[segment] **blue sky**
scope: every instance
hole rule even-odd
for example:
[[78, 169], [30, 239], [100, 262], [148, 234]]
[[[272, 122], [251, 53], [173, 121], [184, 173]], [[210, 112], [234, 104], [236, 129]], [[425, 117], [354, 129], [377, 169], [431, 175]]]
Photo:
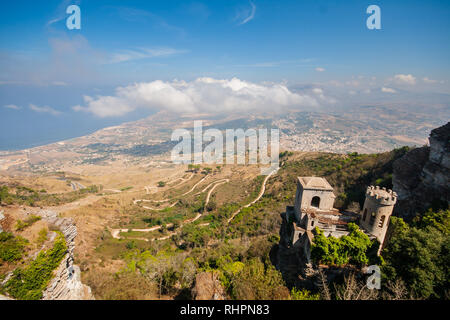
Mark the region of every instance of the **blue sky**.
[[[309, 97], [314, 93], [302, 92], [303, 96], [288, 96], [281, 99], [290, 103], [320, 105], [338, 101], [346, 94], [354, 96], [366, 92], [395, 96], [399, 91], [449, 94], [450, 54], [450, 1], [342, 1], [300, 0], [286, 1], [250, 0], [204, 1], [111, 1], [101, 0], [45, 1], [15, 0], [1, 3], [0, 17], [0, 149], [40, 144], [85, 134], [101, 127], [139, 118], [162, 109], [179, 111], [178, 104], [193, 100], [204, 107], [193, 106], [188, 110], [205, 112], [207, 103], [214, 103], [226, 92], [218, 91], [215, 97], [199, 97], [212, 86], [236, 90], [228, 82], [194, 81], [206, 77], [217, 80], [240, 79], [239, 87], [258, 91], [265, 82], [281, 83], [291, 90], [295, 87], [314, 89], [316, 104]], [[81, 9], [81, 30], [67, 30], [65, 8], [76, 3]], [[381, 30], [368, 30], [366, 26], [366, 8], [373, 3], [381, 8]], [[175, 99], [170, 106], [148, 95], [163, 89], [168, 100]], [[279, 103], [262, 96], [256, 101], [243, 101], [243, 105]], [[136, 98], [139, 87], [129, 87], [136, 83], [152, 83], [143, 87], [145, 94]], [[190, 83], [180, 90], [174, 79]], [[117, 91], [117, 87], [126, 88], [125, 93]]]

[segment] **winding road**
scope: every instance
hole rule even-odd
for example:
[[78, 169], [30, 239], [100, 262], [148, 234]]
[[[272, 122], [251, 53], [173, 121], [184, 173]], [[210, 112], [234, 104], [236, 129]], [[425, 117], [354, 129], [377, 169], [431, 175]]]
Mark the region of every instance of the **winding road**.
[[[204, 193], [212, 184], [213, 186], [209, 191], [206, 198], [204, 208], [202, 213], [198, 213], [194, 218], [185, 220], [181, 223], [180, 227], [186, 224], [192, 223], [199, 219], [202, 216], [206, 209], [207, 204], [209, 203], [212, 192], [220, 185], [227, 183], [231, 180], [227, 179], [221, 179], [211, 183], [200, 192], [196, 194]], [[228, 224], [233, 220], [236, 215], [240, 213], [243, 208], [249, 207], [261, 199], [265, 192], [267, 182], [272, 175], [277, 172], [275, 170], [268, 174], [263, 181], [260, 192], [254, 200], [233, 213], [231, 217], [227, 221]], [[122, 232], [128, 232], [129, 230], [139, 232], [150, 232], [158, 230], [162, 228], [162, 225], [158, 225], [153, 227], [144, 229], [114, 229], [108, 228], [110, 231], [113, 238], [118, 239], [122, 239], [119, 234]], [[172, 235], [177, 234], [177, 230], [169, 234], [159, 238], [148, 239], [144, 238], [128, 238], [131, 239], [149, 241], [164, 240], [170, 238]], [[157, 202], [166, 202], [163, 200], [156, 201], [152, 200], [135, 200], [134, 204], [140, 201]], [[188, 193], [192, 192], [199, 183], [203, 181], [207, 177], [205, 177], [196, 184]], [[199, 226], [208, 226], [210, 223], [202, 223], [204, 224], [199, 224]], [[174, 224], [167, 224], [166, 227], [172, 227]], [[179, 200], [172, 205], [173, 206], [177, 204]]]

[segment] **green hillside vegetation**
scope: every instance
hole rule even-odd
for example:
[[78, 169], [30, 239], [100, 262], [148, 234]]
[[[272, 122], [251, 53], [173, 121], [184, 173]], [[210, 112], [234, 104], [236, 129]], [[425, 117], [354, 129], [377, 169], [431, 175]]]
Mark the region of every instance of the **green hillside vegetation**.
[[[194, 223], [178, 228], [179, 232], [167, 240], [151, 242], [112, 239], [111, 235], [101, 235], [104, 240], [97, 249], [102, 260], [111, 257], [124, 260], [128, 266], [120, 272], [107, 277], [111, 283], [91, 272], [86, 280], [99, 298], [114, 299], [124, 297], [132, 297], [136, 299], [168, 295], [175, 297], [189, 299], [195, 276], [200, 272], [216, 272], [229, 297], [236, 299], [307, 299], [328, 298], [323, 292], [310, 292], [301, 287], [287, 287], [280, 272], [273, 267], [278, 246], [281, 215], [287, 205], [293, 205], [296, 188], [296, 177], [301, 176], [323, 176], [328, 180], [338, 194], [335, 205], [342, 209], [364, 204], [366, 186], [377, 184], [392, 189], [392, 163], [407, 152], [407, 147], [379, 154], [361, 154], [353, 153], [345, 155], [324, 153], [312, 154], [302, 154], [287, 152], [283, 155], [282, 166], [276, 175], [269, 179], [264, 196], [256, 203], [243, 209], [230, 223], [226, 222], [232, 214], [258, 196], [264, 176], [257, 177], [249, 186], [245, 186], [248, 196], [212, 208]], [[444, 297], [449, 272], [443, 261], [449, 261], [448, 256], [448, 221], [442, 214], [431, 212], [410, 226], [403, 224], [404, 231], [392, 237], [392, 243], [383, 255], [384, 261], [375, 254], [378, 243], [369, 239], [356, 225], [350, 224], [351, 234], [340, 239], [326, 238], [317, 230], [313, 251], [313, 258], [316, 262], [336, 267], [351, 265], [353, 271], [369, 264], [381, 264], [385, 285], [392, 284], [393, 280], [404, 281], [410, 293], [417, 297]], [[184, 200], [163, 214], [149, 210], [140, 212], [135, 205], [131, 211], [136, 219], [147, 217], [146, 225], [167, 223], [169, 218], [181, 213], [185, 217], [190, 213], [202, 212], [204, 207], [203, 198]], [[332, 297], [341, 299], [340, 292], [347, 292], [343, 285], [330, 289]], [[395, 295], [387, 289], [377, 298], [407, 297], [411, 294]], [[413, 247], [428, 254], [424, 256], [408, 251], [406, 241], [413, 243]], [[404, 254], [410, 259], [409, 267], [404, 267]], [[426, 241], [426, 232], [432, 232], [433, 241]], [[116, 291], [113, 285], [129, 284]], [[141, 283], [139, 288], [131, 283]], [[209, 225], [198, 226], [208, 221]], [[431, 269], [426, 270], [431, 262]], [[142, 283], [135, 279], [142, 279]]]
[[5, 289], [13, 298], [23, 300], [38, 300], [42, 298], [43, 292], [47, 286], [53, 275], [53, 271], [56, 269], [67, 252], [66, 242], [62, 233], [58, 232], [58, 235], [54, 242], [53, 248], [39, 253], [35, 260], [25, 267], [15, 269], [11, 278], [6, 284]]
[[16, 237], [10, 232], [2, 232], [0, 235], [0, 265], [5, 262], [14, 262], [20, 260], [25, 252], [25, 248], [28, 243], [28, 241], [20, 236]]
[[450, 210], [442, 210], [438, 212], [429, 211], [421, 217], [416, 218], [414, 222], [410, 225], [406, 224], [401, 218], [391, 217], [391, 229], [392, 235], [386, 248], [383, 253], [386, 263], [382, 270], [386, 280], [391, 280], [399, 278], [403, 279], [413, 295], [420, 298], [433, 298], [448, 299], [450, 296], [450, 286], [449, 282], [450, 276], [449, 268], [450, 258], [450, 239], [449, 235], [450, 227]]
[[311, 249], [311, 257], [315, 262], [329, 265], [342, 266], [348, 264], [352, 264], [360, 267], [372, 264], [380, 264], [382, 261], [377, 257], [376, 253], [379, 246], [379, 242], [375, 240], [371, 241], [368, 236], [361, 231], [357, 225], [353, 223], [349, 223], [348, 225], [350, 233], [348, 235], [337, 238], [331, 236], [325, 237], [322, 231], [316, 227], [314, 231], [315, 235]]
[[54, 206], [75, 201], [80, 199], [88, 195], [97, 193], [102, 188], [94, 185], [83, 189], [75, 191], [59, 194], [49, 194], [43, 190], [38, 191], [27, 187], [19, 186], [15, 188], [15, 192], [11, 192], [7, 186], [0, 186], [0, 204], [4, 204], [9, 205], [13, 204], [33, 206]]
[[17, 231], [21, 231], [28, 227], [32, 225], [36, 222], [42, 219], [41, 218], [41, 217], [36, 215], [32, 215], [24, 220], [22, 220], [18, 219], [16, 222], [16, 229]]

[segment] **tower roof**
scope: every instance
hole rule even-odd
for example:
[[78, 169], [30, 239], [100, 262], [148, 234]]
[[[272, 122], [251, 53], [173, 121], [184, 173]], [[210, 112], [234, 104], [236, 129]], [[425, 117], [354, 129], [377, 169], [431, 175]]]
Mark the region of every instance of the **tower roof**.
[[298, 177], [298, 182], [302, 185], [303, 189], [309, 189], [320, 190], [333, 191], [333, 189], [326, 179], [321, 177]]

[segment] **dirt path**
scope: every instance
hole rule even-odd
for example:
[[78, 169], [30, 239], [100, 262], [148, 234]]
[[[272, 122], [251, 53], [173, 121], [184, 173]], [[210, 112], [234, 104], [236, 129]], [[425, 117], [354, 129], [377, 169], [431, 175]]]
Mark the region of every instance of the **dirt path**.
[[[172, 200], [174, 199], [168, 198], [167, 199], [157, 200], [152, 200], [142, 199], [134, 200], [133, 203], [136, 204], [139, 202], [147, 202], [160, 203], [167, 202]], [[188, 191], [181, 195], [182, 196], [184, 196], [190, 193], [201, 183], [209, 176], [207, 175], [199, 181]], [[172, 186], [171, 188], [173, 188]]]
[[97, 201], [102, 198], [101, 196], [93, 195], [89, 195], [89, 196], [73, 202], [64, 204], [59, 206], [51, 206], [45, 207], [45, 209], [54, 211], [58, 213], [62, 213], [68, 211], [84, 206], [91, 204]]
[[[181, 227], [186, 224], [192, 223], [199, 219], [202, 216], [206, 209], [207, 204], [209, 203], [212, 192], [220, 185], [224, 184], [229, 182], [229, 179], [222, 179], [214, 182], [209, 185], [209, 186], [203, 190], [206, 190], [211, 184], [215, 184], [209, 191], [206, 198], [203, 213], [198, 213], [194, 218], [183, 221], [180, 226]], [[158, 225], [153, 227], [144, 229], [114, 229], [108, 228], [113, 238], [117, 239], [121, 239], [120, 234], [122, 232], [128, 232], [129, 230], [139, 232], [150, 232], [158, 230], [162, 228], [162, 225]], [[162, 240], [170, 238], [170, 237], [178, 232], [175, 231], [163, 237], [159, 238], [148, 239], [144, 238], [134, 238], [132, 239], [138, 240], [151, 241], [158, 240]], [[174, 224], [167, 224], [166, 227], [172, 227]], [[209, 222], [201, 225], [204, 226], [209, 225]], [[170, 206], [173, 207], [178, 201]], [[149, 207], [142, 206], [145, 208], [150, 209]], [[154, 210], [159, 210], [157, 209], [150, 208]], [[152, 200], [147, 200], [150, 201]], [[160, 210], [164, 209], [159, 209]]]
[[[190, 177], [186, 178], [183, 178], [181, 177], [168, 182], [165, 184], [169, 185], [179, 180], [183, 180], [178, 184], [170, 187], [173, 188], [177, 187], [185, 183], [190, 180], [194, 177], [195, 173], [192, 173]], [[153, 189], [157, 189], [157, 187], [153, 186], [145, 186], [144, 188], [146, 192], [146, 194], [150, 194], [150, 190]]]
[[[197, 220], [202, 216], [206, 209], [207, 204], [209, 203], [211, 194], [218, 186], [229, 182], [229, 179], [222, 179], [213, 182], [208, 185], [200, 192], [198, 194], [205, 192], [212, 184], [213, 186], [209, 191], [206, 198], [204, 208], [202, 213], [198, 213], [194, 218], [183, 221], [180, 226], [181, 227], [186, 224], [195, 222]], [[277, 172], [277, 170], [274, 170], [264, 178], [261, 189], [258, 195], [254, 200], [233, 213], [231, 217], [227, 221], [227, 223], [230, 223], [236, 215], [240, 213], [243, 208], [249, 207], [261, 199], [265, 192], [267, 182], [271, 176]], [[121, 239], [120, 232], [126, 232], [131, 229], [112, 229], [109, 229], [114, 239]], [[149, 241], [164, 240], [170, 238], [172, 235], [177, 234], [177, 230], [167, 235], [160, 238], [147, 239], [145, 238], [133, 238], [139, 240]], [[149, 232], [161, 229], [163, 227], [160, 225], [145, 229], [132, 229], [130, 230], [132, 231]], [[204, 180], [207, 176], [201, 180], [197, 183], [194, 186], [188, 193], [193, 191], [198, 184]], [[141, 201], [146, 201], [151, 202], [154, 200], [135, 200], [135, 203]], [[199, 226], [208, 226], [210, 223], [202, 223], [204, 224], [199, 224]], [[167, 227], [172, 227], [174, 224], [168, 224]], [[178, 201], [170, 206], [173, 207]], [[163, 200], [153, 202], [164, 202]]]
[[153, 208], [155, 207], [141, 206], [145, 209], [156, 211], [162, 211], [169, 208], [174, 207], [179, 201], [179, 200], [170, 205], [166, 207], [162, 208]]
[[217, 180], [213, 182], [208, 185], [202, 190], [199, 192], [194, 195], [196, 195], [200, 194], [204, 192], [211, 186], [216, 183], [221, 181], [225, 181], [229, 182], [229, 179], [219, 179], [221, 180]]
[[255, 203], [260, 200], [260, 198], [264, 195], [266, 187], [266, 184], [268, 180], [276, 171], [272, 171], [269, 175], [266, 176], [264, 180], [259, 194], [256, 199], [251, 202], [248, 204], [242, 207], [238, 210], [232, 214], [232, 215], [227, 221], [227, 223], [230, 223], [236, 215], [240, 213], [243, 208], [245, 208], [249, 207]]

